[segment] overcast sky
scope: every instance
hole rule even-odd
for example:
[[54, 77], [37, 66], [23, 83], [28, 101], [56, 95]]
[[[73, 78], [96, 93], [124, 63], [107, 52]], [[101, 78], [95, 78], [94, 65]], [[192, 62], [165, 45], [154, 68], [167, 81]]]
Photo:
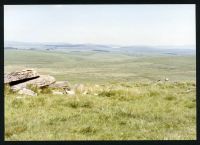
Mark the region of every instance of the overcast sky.
[[11, 5], [7, 6], [4, 6], [4, 40], [9, 41], [36, 42], [56, 42], [79, 43], [115, 44], [118, 45], [195, 45], [196, 38], [195, 35], [195, 5], [39, 5]]

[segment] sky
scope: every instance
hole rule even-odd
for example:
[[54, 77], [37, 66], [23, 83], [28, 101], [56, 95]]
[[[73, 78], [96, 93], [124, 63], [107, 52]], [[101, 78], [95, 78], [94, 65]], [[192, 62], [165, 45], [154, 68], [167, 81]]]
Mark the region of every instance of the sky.
[[4, 5], [4, 40], [7, 41], [34, 42], [52, 42], [79, 43], [109, 44], [116, 45], [167, 45], [196, 45], [195, 12], [195, 5], [179, 4], [174, 5]]

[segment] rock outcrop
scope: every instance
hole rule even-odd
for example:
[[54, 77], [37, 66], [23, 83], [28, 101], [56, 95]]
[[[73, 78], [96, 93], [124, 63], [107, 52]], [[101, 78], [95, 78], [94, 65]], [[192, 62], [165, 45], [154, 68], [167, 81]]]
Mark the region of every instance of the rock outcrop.
[[21, 83], [11, 86], [11, 88], [13, 91], [17, 91], [23, 89], [23, 88], [27, 88], [28, 85], [31, 84], [29, 85], [34, 85], [38, 87], [39, 88], [45, 87], [50, 85], [56, 82], [56, 79], [54, 77], [47, 75], [41, 75], [41, 76], [35, 79], [34, 79]]
[[33, 69], [23, 69], [25, 70], [12, 72], [8, 74], [4, 74], [4, 84], [8, 84], [12, 90], [13, 91], [18, 93], [19, 94], [29, 95], [31, 96], [35, 96], [38, 94], [29, 89], [32, 87], [28, 85], [32, 85], [38, 88], [43, 89], [48, 87], [53, 89], [53, 94], [60, 95], [66, 94], [71, 95], [75, 95], [76, 93], [80, 94], [86, 94], [87, 92], [84, 85], [82, 84], [76, 84], [72, 89], [68, 81], [56, 81], [56, 80], [53, 76], [47, 75], [40, 75]]
[[29, 83], [31, 85], [37, 86], [39, 88], [45, 87], [50, 85], [56, 82], [56, 80], [53, 76], [47, 75], [39, 75], [39, 73], [33, 69], [25, 69], [21, 71], [17, 71], [6, 74], [4, 74], [4, 84], [6, 84], [10, 86], [13, 91], [18, 91], [18, 94], [22, 94], [27, 95], [34, 96], [38, 95], [36, 93], [29, 89], [28, 88]]

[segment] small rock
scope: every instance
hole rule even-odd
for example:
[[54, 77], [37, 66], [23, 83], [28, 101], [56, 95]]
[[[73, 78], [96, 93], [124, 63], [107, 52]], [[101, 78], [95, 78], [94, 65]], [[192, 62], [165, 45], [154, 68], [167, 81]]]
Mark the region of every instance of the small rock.
[[75, 92], [72, 90], [65, 90], [66, 92], [66, 94], [71, 95], [75, 95]]
[[88, 94], [88, 92], [86, 91], [84, 91], [83, 94], [84, 95]]
[[186, 89], [186, 93], [188, 93], [192, 91], [193, 90], [188, 89], [187, 91]]
[[80, 93], [80, 94], [85, 92], [86, 90], [85, 91], [85, 86], [82, 84], [75, 84], [73, 88], [73, 89], [76, 93]]
[[70, 88], [70, 85], [68, 81], [56, 81], [56, 82], [48, 86], [51, 88]]
[[165, 78], [165, 81], [169, 81], [169, 79], [167, 78]]
[[65, 93], [57, 91], [53, 91], [52, 94], [57, 95], [63, 95]]
[[23, 82], [22, 84], [18, 84], [13, 86], [11, 86], [11, 90], [15, 92], [19, 90], [23, 90], [21, 89], [26, 88], [26, 86]]
[[24, 88], [17, 93], [20, 94], [32, 96], [37, 96], [37, 93], [36, 93], [31, 90]]

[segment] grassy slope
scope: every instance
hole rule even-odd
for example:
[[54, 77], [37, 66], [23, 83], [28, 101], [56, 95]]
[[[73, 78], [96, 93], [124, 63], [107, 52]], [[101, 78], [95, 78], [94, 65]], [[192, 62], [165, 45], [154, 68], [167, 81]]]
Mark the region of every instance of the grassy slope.
[[[189, 139], [196, 139], [196, 109], [195, 88], [194, 83], [162, 83], [158, 84], [152, 83], [124, 83], [120, 84], [116, 84], [96, 87], [92, 86], [87, 87], [94, 89], [87, 95], [78, 95], [74, 97], [50, 95], [40, 95], [36, 97], [29, 97], [22, 99], [17, 99], [16, 95], [8, 94], [5, 99], [5, 134], [6, 140], [70, 140], [79, 139], [77, 140], [98, 139], [102, 140], [111, 139], [115, 139], [120, 140], [124, 139], [159, 140], [178, 139], [182, 140]], [[100, 94], [95, 97], [94, 93]]]
[[[8, 72], [27, 67], [35, 68], [42, 74], [49, 74], [55, 76], [57, 80], [68, 80], [72, 83], [81, 83], [88, 84], [88, 88], [92, 90], [90, 94], [83, 96], [78, 94], [76, 97], [49, 95], [51, 94], [41, 94], [36, 97], [28, 97], [24, 99], [17, 99], [15, 94], [6, 94], [5, 99], [5, 136], [6, 140], [46, 140], [50, 139], [54, 140], [79, 139], [196, 139], [196, 107], [195, 91], [196, 87], [190, 81], [194, 82], [196, 74], [195, 67], [195, 56], [171, 56], [137, 57], [121, 54], [99, 53], [92, 52], [90, 53], [67, 53], [67, 54], [43, 51], [44, 52], [33, 51], [5, 50], [5, 71]], [[169, 83], [156, 84], [151, 81], [167, 77], [170, 79]], [[103, 84], [99, 88], [95, 88], [95, 84]], [[180, 83], [176, 84], [170, 81], [180, 81]], [[99, 93], [96, 97], [95, 93]], [[149, 84], [145, 83], [152, 82]]]
[[82, 83], [89, 82], [93, 83], [96, 82], [100, 82], [104, 83], [110, 81], [142, 81], [163, 79], [167, 76], [170, 80], [177, 81], [195, 80], [196, 76], [195, 56], [169, 56], [137, 57], [120, 54], [88, 52], [82, 53], [65, 53], [67, 54], [44, 51], [42, 52], [35, 51], [11, 50], [5, 50], [5, 71], [8, 72], [27, 67], [35, 68], [40, 72], [45, 74], [49, 74], [55, 76], [57, 80], [68, 80], [73, 83], [82, 82]]

